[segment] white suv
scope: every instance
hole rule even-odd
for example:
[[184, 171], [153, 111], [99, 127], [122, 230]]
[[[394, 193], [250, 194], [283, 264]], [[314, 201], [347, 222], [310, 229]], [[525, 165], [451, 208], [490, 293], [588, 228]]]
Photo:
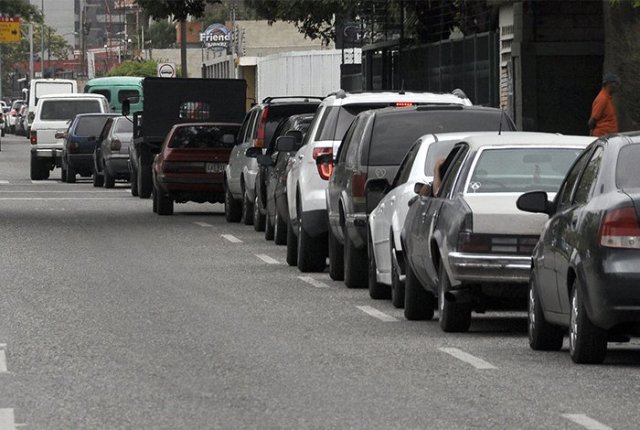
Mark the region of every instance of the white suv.
[[408, 106], [418, 104], [448, 104], [471, 105], [470, 101], [460, 89], [449, 94], [398, 92], [381, 92], [349, 93], [341, 90], [324, 99], [317, 112], [301, 147], [291, 161], [287, 178], [287, 195], [290, 219], [287, 241], [287, 262], [291, 265], [297, 265], [302, 272], [323, 271], [326, 265], [328, 224], [326, 202], [326, 190], [331, 172], [324, 165], [318, 166], [315, 161], [319, 155], [327, 153], [336, 154], [346, 131], [355, 117], [362, 111], [392, 106]]

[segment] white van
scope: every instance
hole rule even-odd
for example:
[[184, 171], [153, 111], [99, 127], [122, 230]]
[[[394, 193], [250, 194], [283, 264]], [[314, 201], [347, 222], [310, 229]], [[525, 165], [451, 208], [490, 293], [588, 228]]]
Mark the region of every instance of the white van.
[[29, 135], [30, 128], [34, 118], [38, 101], [43, 96], [53, 94], [60, 94], [77, 93], [77, 83], [75, 80], [65, 79], [32, 79], [29, 85], [28, 98], [26, 98], [28, 105], [28, 114], [26, 120], [26, 125], [27, 135]]
[[31, 180], [37, 180], [48, 179], [51, 170], [57, 167], [61, 167], [61, 159], [64, 141], [62, 134], [66, 131], [71, 121], [75, 115], [83, 113], [110, 113], [109, 103], [104, 96], [96, 94], [54, 94], [40, 97], [37, 106], [34, 119], [32, 123], [29, 135], [31, 146]]

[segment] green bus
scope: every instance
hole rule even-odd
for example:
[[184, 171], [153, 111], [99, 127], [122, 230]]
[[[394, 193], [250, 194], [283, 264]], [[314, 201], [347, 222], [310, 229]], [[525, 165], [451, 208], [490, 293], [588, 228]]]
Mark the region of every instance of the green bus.
[[87, 82], [84, 89], [84, 93], [91, 93], [100, 94], [106, 97], [113, 112], [122, 113], [122, 101], [126, 99], [130, 99], [131, 112], [143, 111], [143, 96], [142, 85], [143, 77], [121, 76], [115, 76], [113, 77], [105, 77], [92, 79]]

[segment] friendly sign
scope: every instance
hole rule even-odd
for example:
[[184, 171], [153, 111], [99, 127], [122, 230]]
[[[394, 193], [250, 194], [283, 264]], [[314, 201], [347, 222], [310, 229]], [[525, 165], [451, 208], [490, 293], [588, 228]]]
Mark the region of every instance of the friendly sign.
[[157, 73], [158, 77], [169, 78], [174, 78], [177, 76], [177, 72], [176, 65], [173, 63], [159, 63], [157, 69]]
[[21, 38], [20, 29], [20, 17], [12, 17], [0, 16], [0, 43], [19, 43]]
[[200, 40], [206, 49], [217, 50], [229, 49], [232, 39], [231, 31], [222, 24], [211, 24], [204, 32], [200, 33]]

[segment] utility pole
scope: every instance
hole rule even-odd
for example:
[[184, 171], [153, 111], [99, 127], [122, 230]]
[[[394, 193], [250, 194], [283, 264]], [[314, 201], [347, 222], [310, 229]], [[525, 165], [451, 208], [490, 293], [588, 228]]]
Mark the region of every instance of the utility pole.
[[30, 48], [29, 55], [29, 79], [30, 83], [33, 78], [34, 72], [34, 67], [33, 56], [34, 52], [33, 33], [33, 24], [29, 22], [29, 44]]
[[185, 19], [180, 22], [181, 47], [181, 72], [182, 78], [188, 78], [187, 61], [187, 30], [186, 26], [188, 21]]
[[43, 17], [43, 22], [41, 26], [41, 56], [40, 60], [41, 70], [41, 78], [44, 78], [44, 45], [45, 47], [44, 40], [44, 0], [41, 0], [41, 10]]

